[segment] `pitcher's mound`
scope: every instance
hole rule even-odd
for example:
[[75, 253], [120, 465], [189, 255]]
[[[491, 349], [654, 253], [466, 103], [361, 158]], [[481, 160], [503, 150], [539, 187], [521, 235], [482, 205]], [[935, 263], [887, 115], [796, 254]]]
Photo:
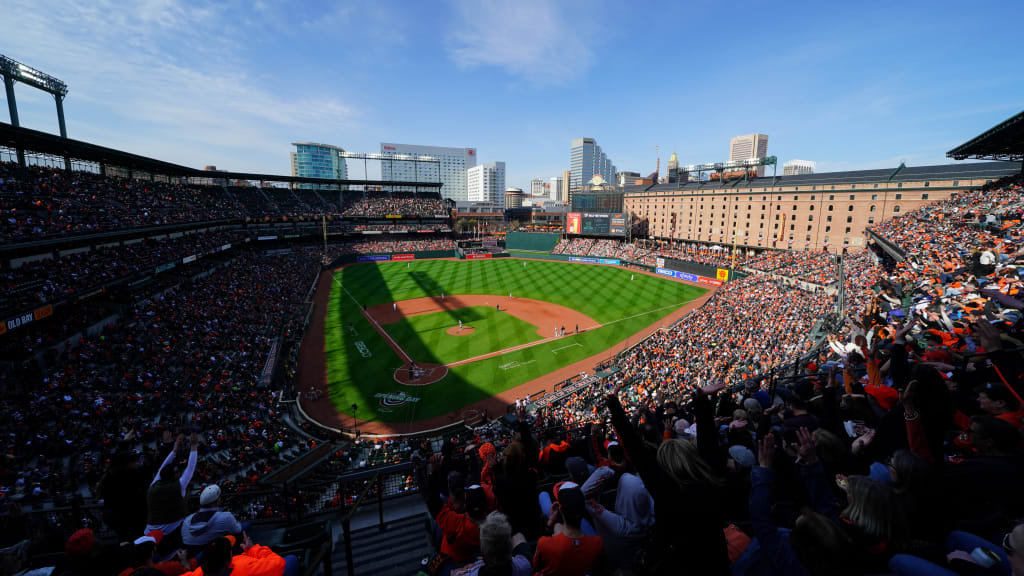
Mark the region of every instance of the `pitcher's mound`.
[[464, 326], [460, 329], [458, 326], [454, 326], [446, 330], [447, 334], [455, 336], [466, 336], [471, 334], [475, 332], [475, 328], [468, 326]]

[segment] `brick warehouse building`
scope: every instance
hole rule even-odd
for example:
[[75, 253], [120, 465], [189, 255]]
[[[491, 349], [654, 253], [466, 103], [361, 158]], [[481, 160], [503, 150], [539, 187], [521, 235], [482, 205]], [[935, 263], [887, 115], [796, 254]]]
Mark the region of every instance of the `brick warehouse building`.
[[903, 213], [915, 210], [927, 203], [946, 199], [956, 193], [980, 187], [987, 183], [1022, 171], [1020, 162], [984, 162], [980, 163], [909, 167], [902, 164], [896, 168], [743, 179], [728, 181], [683, 182], [625, 189], [625, 206], [635, 219], [647, 220], [650, 238], [732, 244], [735, 229], [737, 246], [841, 251], [844, 246], [856, 251], [865, 245], [864, 229]]

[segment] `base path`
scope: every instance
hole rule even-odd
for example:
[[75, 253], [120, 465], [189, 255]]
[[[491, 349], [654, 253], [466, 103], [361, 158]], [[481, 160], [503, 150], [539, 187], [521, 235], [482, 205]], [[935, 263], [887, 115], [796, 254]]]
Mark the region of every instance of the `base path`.
[[[667, 327], [703, 304], [715, 294], [715, 287], [678, 280], [633, 268], [621, 267], [635, 273], [696, 286], [709, 291], [621, 342], [595, 355], [480, 401], [454, 410], [448, 414], [409, 422], [358, 422], [359, 431], [365, 435], [391, 436], [417, 433], [450, 425], [461, 420], [474, 418], [481, 414], [494, 418], [504, 415], [509, 405], [514, 403], [515, 399], [530, 396], [543, 391], [550, 392], [556, 384], [585, 371], [589, 373], [595, 366], [639, 342], [662, 327]], [[318, 400], [308, 400], [300, 396], [299, 402], [309, 417], [323, 425], [333, 428], [351, 427], [353, 417], [337, 412], [327, 395], [327, 380], [324, 321], [330, 295], [333, 275], [329, 270], [322, 274], [314, 298], [315, 308], [301, 346], [296, 378], [297, 385], [302, 392], [317, 389], [324, 392]], [[486, 296], [501, 301], [502, 311], [508, 301], [508, 296]], [[385, 304], [383, 314], [395, 313], [391, 304]], [[564, 322], [568, 334], [576, 326]], [[445, 302], [466, 297], [446, 296]], [[442, 311], [449, 308], [437, 308], [423, 313]], [[430, 300], [434, 297], [404, 301]], [[573, 263], [577, 265], [597, 265], [601, 264]], [[383, 324], [382, 318], [374, 317]]]
[[577, 325], [581, 331], [600, 327], [600, 323], [586, 315], [570, 308], [547, 302], [525, 298], [510, 298], [506, 295], [459, 295], [444, 297], [425, 297], [378, 305], [370, 307], [365, 312], [381, 326], [399, 322], [402, 318], [447, 311], [474, 306], [499, 306], [501, 311], [538, 327], [538, 334], [546, 338], [554, 336], [555, 329], [565, 328], [567, 335], [572, 333]]

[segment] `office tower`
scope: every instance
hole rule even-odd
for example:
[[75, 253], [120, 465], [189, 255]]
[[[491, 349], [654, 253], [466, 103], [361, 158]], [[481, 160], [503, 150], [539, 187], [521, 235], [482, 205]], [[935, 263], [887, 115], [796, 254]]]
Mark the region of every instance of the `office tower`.
[[505, 162], [492, 162], [491, 163], [475, 166], [467, 170], [467, 199], [471, 202], [483, 202], [504, 205], [505, 179]]
[[812, 161], [800, 160], [792, 160], [785, 163], [783, 169], [783, 175], [786, 176], [790, 175], [811, 174], [815, 174], [816, 163]]
[[584, 137], [573, 140], [571, 144], [570, 165], [571, 180], [569, 184], [570, 188], [584, 185], [591, 180], [594, 176], [600, 174], [607, 182], [614, 182], [616, 170], [614, 165], [593, 138]]
[[541, 197], [545, 195], [545, 182], [541, 179], [537, 178], [532, 180], [531, 179], [530, 191], [530, 195], [534, 197]]
[[559, 177], [552, 177], [550, 180], [550, 197], [554, 200], [559, 202], [564, 201], [562, 194], [563, 183], [563, 179]]
[[[468, 195], [466, 178], [468, 169], [476, 166], [476, 148], [460, 148], [390, 143], [381, 143], [381, 153], [385, 158], [381, 164], [382, 180], [403, 181], [442, 182], [441, 193], [442, 197], [462, 201], [468, 200]], [[439, 160], [439, 164], [396, 160], [389, 161], [386, 157], [396, 155], [430, 156]]]
[[[295, 151], [291, 152], [291, 167], [293, 176], [312, 178], [348, 179], [346, 161], [338, 155], [345, 151], [341, 148], [331, 145], [306, 142], [296, 142], [291, 144], [295, 147]], [[308, 184], [300, 184], [299, 188], [312, 188], [315, 186]]]
[[[756, 133], [733, 137], [730, 143], [730, 150], [729, 163], [741, 163], [752, 158], [762, 159], [767, 157], [768, 135]], [[758, 176], [764, 176], [764, 167], [760, 165], [757, 169]]]

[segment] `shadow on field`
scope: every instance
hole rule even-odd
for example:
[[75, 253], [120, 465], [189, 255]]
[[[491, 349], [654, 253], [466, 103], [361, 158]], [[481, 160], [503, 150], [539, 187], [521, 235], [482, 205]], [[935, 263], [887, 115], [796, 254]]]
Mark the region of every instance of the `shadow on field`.
[[[400, 429], [406, 424], [408, 433], [413, 431], [412, 422], [425, 417], [447, 416], [448, 424], [461, 420], [460, 409], [448, 409], [453, 403], [466, 404], [491, 395], [451, 371], [442, 381], [422, 387], [406, 386], [394, 381], [394, 370], [402, 366], [402, 360], [361, 313], [362, 301], [357, 306], [355, 298], [343, 289], [348, 281], [360, 287], [359, 293], [372, 292], [377, 303], [395, 301], [378, 264], [367, 263], [349, 266], [336, 273], [334, 290], [341, 290], [337, 311], [344, 340], [345, 360], [351, 381], [344, 389], [331, 391], [332, 402], [337, 410], [349, 417], [353, 416], [352, 403], [359, 405], [355, 413], [358, 423], [380, 420], [382, 415], [387, 415], [385, 420]], [[409, 274], [426, 295], [439, 299], [445, 289], [427, 273], [416, 271]], [[461, 318], [465, 324], [483, 317], [469, 308], [447, 311], [455, 326]], [[425, 349], [424, 342], [418, 333], [409, 331], [402, 349], [414, 348]], [[434, 358], [412, 358], [418, 362], [437, 362]], [[350, 418], [345, 418], [345, 425], [350, 426]], [[460, 402], [464, 397], [471, 401]]]

